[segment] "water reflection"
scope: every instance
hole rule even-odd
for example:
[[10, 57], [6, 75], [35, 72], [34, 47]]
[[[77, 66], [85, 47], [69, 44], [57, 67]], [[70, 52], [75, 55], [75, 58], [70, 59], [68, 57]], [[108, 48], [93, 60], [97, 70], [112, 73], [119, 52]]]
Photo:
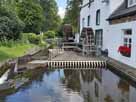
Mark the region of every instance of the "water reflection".
[[69, 69], [71, 70], [47, 70], [36, 76], [35, 75], [35, 79], [32, 79], [31, 83], [23, 88], [22, 88], [17, 92], [11, 95], [5, 96], [5, 100], [1, 102], [135, 102], [136, 98], [136, 91], [135, 87], [134, 87], [122, 78], [108, 70], [103, 69], [95, 70], [73, 70]]
[[98, 70], [64, 70], [65, 78], [64, 77], [63, 82], [66, 86], [74, 91], [78, 91], [83, 98], [84, 100], [84, 102], [135, 102], [135, 99], [134, 101], [136, 94], [135, 94], [136, 92], [134, 87], [133, 87], [126, 81], [122, 78], [112, 73], [111, 71], [107, 70], [100, 69]]

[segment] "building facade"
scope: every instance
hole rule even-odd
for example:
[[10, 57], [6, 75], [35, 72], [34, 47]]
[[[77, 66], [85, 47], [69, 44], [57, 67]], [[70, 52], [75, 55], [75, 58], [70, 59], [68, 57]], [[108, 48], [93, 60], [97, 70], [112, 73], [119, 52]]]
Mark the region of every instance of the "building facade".
[[84, 27], [91, 27], [93, 30], [95, 34], [95, 42], [96, 46], [102, 50], [108, 50], [109, 57], [110, 57], [123, 63], [131, 66], [136, 68], [136, 33], [136, 0], [83, 0], [83, 2], [81, 6], [80, 19], [80, 30], [81, 32]]

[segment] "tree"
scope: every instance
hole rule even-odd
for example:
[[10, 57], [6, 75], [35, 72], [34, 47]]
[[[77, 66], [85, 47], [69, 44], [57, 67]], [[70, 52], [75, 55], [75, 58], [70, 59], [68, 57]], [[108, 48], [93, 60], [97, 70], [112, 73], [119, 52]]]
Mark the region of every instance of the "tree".
[[14, 12], [6, 8], [2, 7], [0, 7], [0, 40], [5, 40], [3, 39], [11, 40], [9, 39], [15, 40], [20, 38], [20, 32], [23, 30], [24, 26], [23, 22], [18, 18]]
[[23, 0], [23, 1], [18, 3], [17, 8], [17, 13], [20, 19], [25, 23], [25, 27], [24, 32], [30, 32], [39, 33], [41, 30], [43, 25], [44, 19], [45, 21], [43, 14], [43, 10], [41, 6], [39, 5], [41, 4], [36, 3], [31, 0]]
[[80, 5], [82, 2], [82, 0], [68, 0], [67, 3], [66, 13], [63, 21], [65, 21], [62, 23], [66, 24], [64, 23], [69, 24], [71, 24], [73, 27], [75, 32], [78, 32], [79, 25], [79, 21], [80, 9]]
[[39, 2], [42, 7], [44, 12], [43, 13], [45, 17], [44, 26], [43, 27], [43, 31], [45, 31], [52, 30], [57, 31], [59, 26], [60, 26], [61, 20], [60, 16], [58, 14], [58, 9], [57, 4], [55, 0], [39, 0]]

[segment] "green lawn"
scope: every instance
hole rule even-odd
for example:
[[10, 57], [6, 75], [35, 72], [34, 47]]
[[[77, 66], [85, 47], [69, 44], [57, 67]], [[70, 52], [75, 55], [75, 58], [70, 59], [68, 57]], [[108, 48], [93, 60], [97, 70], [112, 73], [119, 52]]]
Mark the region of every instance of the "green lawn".
[[12, 47], [8, 47], [2, 46], [0, 48], [0, 61], [3, 61], [10, 58], [14, 58], [17, 57], [22, 56], [31, 48], [36, 47], [34, 45], [30, 44], [18, 44]]

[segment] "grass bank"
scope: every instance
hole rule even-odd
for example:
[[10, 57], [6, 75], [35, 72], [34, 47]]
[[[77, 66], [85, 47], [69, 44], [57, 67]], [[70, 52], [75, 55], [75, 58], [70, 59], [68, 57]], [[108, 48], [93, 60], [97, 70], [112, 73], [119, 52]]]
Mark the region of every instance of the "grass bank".
[[32, 44], [15, 44], [15, 45], [10, 47], [4, 46], [0, 46], [0, 61], [3, 61], [11, 58], [15, 58], [21, 56], [22, 56], [30, 49], [36, 46]]

